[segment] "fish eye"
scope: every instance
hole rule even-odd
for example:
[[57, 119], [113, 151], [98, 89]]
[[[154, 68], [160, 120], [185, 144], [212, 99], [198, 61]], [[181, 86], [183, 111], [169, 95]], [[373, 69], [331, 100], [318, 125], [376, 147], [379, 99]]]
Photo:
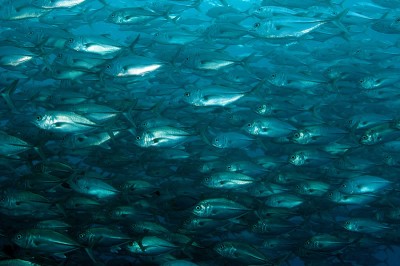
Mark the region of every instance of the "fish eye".
[[74, 41], [73, 37], [72, 39], [71, 37], [68, 41], [69, 43], [73, 43]]
[[367, 140], [368, 138], [369, 137], [365, 135], [363, 136], [362, 137], [363, 140]]
[[36, 117], [37, 121], [40, 121], [42, 118], [43, 117], [39, 115]]
[[136, 136], [136, 140], [140, 140], [140, 136]]
[[216, 137], [215, 142], [219, 142], [219, 139], [217, 138]]
[[113, 12], [113, 14], [111, 14], [111, 17], [114, 18], [116, 16]]
[[342, 187], [345, 188], [348, 186], [346, 184], [342, 184]]
[[254, 24], [254, 28], [256, 28], [260, 27], [261, 24], [258, 22]]
[[110, 69], [111, 67], [111, 65], [106, 65], [106, 69]]
[[58, 53], [57, 56], [57, 58], [62, 58], [64, 56], [60, 53]]
[[230, 164], [229, 166], [228, 164], [227, 169], [231, 169], [232, 168]]
[[247, 126], [250, 127], [251, 127], [251, 123], [248, 123]]
[[207, 182], [208, 180], [209, 182], [209, 178], [207, 177], [205, 177], [204, 180], [205, 181]]
[[200, 209], [201, 211], [201, 206], [198, 205], [194, 208], [199, 211]]
[[364, 81], [364, 79], [360, 79], [359, 82], [359, 83], [363, 83]]
[[296, 159], [296, 157], [297, 156], [293, 155], [292, 154], [291, 159]]
[[187, 91], [184, 95], [187, 97], [191, 96], [190, 95], [189, 91], [188, 93]]
[[84, 238], [85, 237], [84, 233], [80, 233], [79, 236], [79, 238]]
[[18, 240], [22, 239], [22, 235], [21, 234], [17, 234], [19, 235], [16, 235], [16, 239]]
[[295, 133], [294, 136], [295, 138], [299, 138], [300, 137], [299, 133]]
[[276, 74], [272, 74], [271, 76], [272, 78], [276, 78]]

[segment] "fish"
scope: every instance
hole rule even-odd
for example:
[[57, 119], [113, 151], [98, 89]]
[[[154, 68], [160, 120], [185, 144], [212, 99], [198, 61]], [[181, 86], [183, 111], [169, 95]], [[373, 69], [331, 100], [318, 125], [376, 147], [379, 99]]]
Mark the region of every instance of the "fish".
[[[312, 32], [328, 22], [332, 22], [336, 25], [338, 25], [343, 17], [347, 14], [348, 10], [344, 10], [342, 13], [335, 17], [328, 19], [311, 18], [307, 18], [299, 16], [291, 16], [273, 17], [259, 22], [255, 22], [249, 32], [251, 32], [256, 36], [261, 38], [272, 39], [279, 39], [298, 38]], [[341, 24], [338, 28], [343, 28]]]
[[192, 213], [197, 216], [203, 218], [223, 219], [239, 217], [249, 211], [249, 209], [241, 204], [231, 200], [224, 198], [210, 198], [212, 199], [207, 199], [200, 202], [193, 208]]
[[275, 138], [288, 136], [291, 133], [297, 129], [290, 124], [284, 121], [274, 118], [263, 118], [261, 119], [257, 119], [249, 123], [244, 127], [247, 132], [252, 135], [259, 136]]
[[365, 265], [396, 264], [397, 247], [400, 239], [399, 181], [400, 161], [400, 82], [399, 0], [352, 1], [348, 0], [265, 0], [259, 1], [201, 0], [114, 1], [108, 0], [2, 0], [0, 7], [0, 265], [336, 265]]
[[30, 249], [37, 250], [46, 254], [52, 254], [61, 257], [65, 257], [64, 253], [70, 252], [81, 247], [76, 241], [65, 235], [55, 231], [48, 229], [26, 229], [15, 234], [12, 239], [14, 243], [21, 247]]
[[86, 132], [95, 129], [97, 123], [95, 123], [81, 115], [68, 111], [46, 111], [43, 115], [39, 114], [32, 120], [32, 123], [38, 127], [44, 130], [48, 130], [54, 132], [67, 133]]
[[206, 187], [218, 189], [238, 189], [247, 186], [251, 185], [254, 183], [255, 179], [250, 176], [244, 175], [244, 174], [229, 172], [217, 172], [219, 173], [215, 173], [208, 177], [206, 177], [202, 180], [202, 184], [206, 186]]

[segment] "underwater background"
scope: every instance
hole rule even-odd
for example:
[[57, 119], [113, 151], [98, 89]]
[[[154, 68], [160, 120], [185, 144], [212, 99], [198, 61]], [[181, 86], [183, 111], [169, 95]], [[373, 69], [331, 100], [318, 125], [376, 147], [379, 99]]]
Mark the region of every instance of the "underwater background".
[[400, 71], [400, 0], [386, 0], [149, 0], [0, 0], [0, 265], [165, 265], [399, 265], [400, 221], [400, 188], [398, 180], [400, 171]]

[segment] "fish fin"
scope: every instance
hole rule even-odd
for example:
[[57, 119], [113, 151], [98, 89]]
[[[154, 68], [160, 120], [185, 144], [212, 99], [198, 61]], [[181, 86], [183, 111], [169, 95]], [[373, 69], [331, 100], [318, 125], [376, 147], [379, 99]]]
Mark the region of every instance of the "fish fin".
[[147, 249], [143, 246], [142, 239], [138, 241], [137, 242], [141, 250], [145, 253], [146, 252], [145, 249]]
[[40, 156], [43, 161], [46, 161], [46, 157], [44, 153], [41, 145], [37, 146], [33, 146], [33, 148], [38, 155]]
[[206, 135], [206, 131], [207, 131], [208, 126], [209, 125], [205, 126], [206, 127], [199, 130], [200, 132], [200, 136], [203, 141], [207, 144], [211, 146], [213, 146], [211, 142], [209, 140]]
[[92, 260], [95, 265], [98, 265], [98, 262], [97, 262], [93, 253], [93, 250], [90, 248], [86, 248], [88, 247], [84, 248], [90, 259]]
[[57, 253], [53, 254], [53, 255], [58, 258], [65, 259], [67, 258], [65, 254], [63, 253]]
[[105, 143], [100, 143], [102, 144], [98, 145], [98, 147], [108, 150], [112, 149], [111, 148], [108, 144], [104, 142]]

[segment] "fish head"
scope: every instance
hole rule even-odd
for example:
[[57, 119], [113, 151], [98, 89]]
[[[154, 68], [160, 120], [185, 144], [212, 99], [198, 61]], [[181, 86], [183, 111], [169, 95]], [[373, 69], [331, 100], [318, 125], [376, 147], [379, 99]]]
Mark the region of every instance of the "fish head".
[[89, 242], [89, 238], [90, 234], [89, 235], [89, 230], [84, 230], [86, 231], [82, 231], [77, 234], [77, 240], [81, 243], [87, 243]]
[[29, 236], [27, 231], [25, 230], [23, 230], [18, 232], [11, 238], [12, 242], [21, 247], [29, 247]]
[[272, 16], [272, 11], [270, 7], [268, 6], [259, 6], [254, 8], [250, 11], [253, 15], [259, 18], [266, 18]]
[[300, 152], [296, 152], [291, 155], [288, 160], [290, 164], [292, 164], [298, 166], [303, 165], [305, 162], [305, 157], [303, 152], [299, 151]]
[[235, 172], [240, 170], [240, 164], [236, 162], [237, 163], [230, 163], [226, 165], [226, 170], [231, 172]]
[[376, 85], [376, 81], [374, 77], [368, 76], [366, 77], [362, 77], [364, 78], [359, 79], [359, 82], [360, 86], [364, 89], [371, 89], [375, 87]]
[[271, 115], [272, 113], [272, 105], [270, 104], [259, 104], [254, 110], [257, 114], [264, 115]]
[[153, 40], [160, 43], [168, 44], [170, 39], [171, 39], [171, 36], [166, 32], [156, 31], [158, 32], [155, 32], [153, 36]]
[[227, 249], [229, 249], [224, 242], [222, 242], [217, 244], [216, 244], [213, 249], [214, 249], [214, 251], [221, 255], [224, 255], [226, 253]]
[[229, 145], [229, 141], [227, 137], [222, 134], [221, 134], [217, 136], [213, 139], [212, 145], [215, 147], [220, 148], [227, 148]]
[[249, 32], [253, 33], [260, 34], [260, 33], [262, 30], [262, 26], [263, 26], [261, 21], [256, 21], [258, 22], [255, 22], [249, 30]]
[[113, 77], [117, 77], [123, 73], [123, 69], [117, 63], [113, 62], [108, 62], [104, 67], [103, 71], [102, 73], [109, 76]]
[[309, 239], [303, 244], [303, 247], [310, 250], [314, 250], [317, 249], [322, 246], [320, 242], [316, 239], [313, 237]]
[[258, 135], [260, 130], [259, 126], [257, 125], [256, 121], [252, 121], [254, 122], [247, 123], [244, 127], [244, 130], [248, 133], [252, 135]]
[[398, 164], [393, 156], [387, 153], [385, 153], [383, 157], [383, 162], [386, 164], [390, 166], [394, 166]]
[[303, 182], [304, 183], [300, 183], [295, 186], [295, 190], [300, 194], [308, 194], [308, 193], [310, 190], [310, 188], [307, 183]]
[[357, 225], [356, 221], [352, 220], [348, 220], [346, 221], [341, 224], [344, 229], [351, 231], [356, 231], [357, 229]]
[[199, 217], [207, 217], [210, 211], [210, 207], [211, 207], [208, 203], [204, 202], [200, 202], [200, 203], [196, 205], [193, 209], [192, 213]]
[[151, 146], [149, 135], [150, 134], [146, 132], [142, 132], [142, 133], [135, 136], [135, 138], [134, 142], [137, 146], [142, 147], [147, 147]]
[[192, 90], [186, 90], [183, 94], [183, 101], [192, 105], [197, 106], [201, 106], [201, 94], [200, 90], [194, 89], [190, 89]]
[[46, 114], [37, 114], [34, 118], [33, 116], [32, 122], [33, 124], [42, 129], [50, 129], [54, 123], [53, 124], [53, 120], [51, 116], [52, 115]]
[[64, 47], [72, 50], [78, 51], [82, 50], [79, 48], [82, 48], [82, 42], [80, 42], [80, 38], [76, 36], [70, 36], [72, 37], [68, 38], [64, 45]]
[[300, 144], [307, 144], [309, 139], [309, 135], [307, 131], [308, 130], [302, 129], [293, 133], [291, 140], [295, 143]]
[[9, 192], [5, 191], [3, 191], [0, 196], [0, 208], [10, 208], [12, 200], [12, 199], [9, 194], [10, 194]]
[[75, 148], [83, 146], [85, 146], [85, 144], [88, 144], [88, 137], [82, 134], [78, 134], [74, 135], [67, 135], [62, 139], [61, 146], [71, 148]]
[[123, 12], [119, 11], [121, 10], [115, 10], [117, 11], [113, 11], [107, 18], [106, 21], [109, 22], [119, 24], [117, 23], [122, 23], [123, 21]]
[[259, 221], [253, 225], [252, 224], [251, 231], [254, 233], [265, 233], [269, 231], [268, 227], [268, 223], [260, 220], [261, 221]]
[[378, 142], [379, 141], [379, 137], [377, 133], [373, 130], [369, 130], [363, 134], [360, 139], [360, 144], [367, 145], [372, 145]]
[[206, 177], [204, 177], [201, 181], [202, 184], [206, 186], [208, 186], [212, 185], [212, 177], [208, 176]]
[[132, 241], [130, 242], [126, 245], [126, 249], [131, 252], [134, 253], [142, 253], [146, 251], [142, 250], [141, 245], [142, 244], [140, 244], [136, 241]]

